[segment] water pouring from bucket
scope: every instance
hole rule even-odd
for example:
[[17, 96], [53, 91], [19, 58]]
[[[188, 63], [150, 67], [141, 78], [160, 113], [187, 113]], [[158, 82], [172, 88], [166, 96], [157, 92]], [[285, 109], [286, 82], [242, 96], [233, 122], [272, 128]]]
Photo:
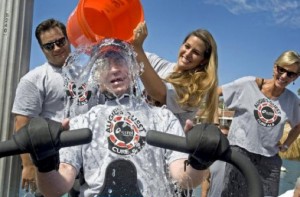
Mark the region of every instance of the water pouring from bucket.
[[133, 31], [136, 26], [140, 22], [144, 21], [144, 15], [142, 6], [140, 0], [107, 0], [103, 1], [95, 0], [80, 0], [77, 6], [73, 11], [69, 17], [67, 24], [67, 29], [68, 37], [71, 43], [75, 47], [82, 45], [88, 45], [96, 43], [105, 38], [114, 38], [130, 42], [133, 38]]
[[[63, 68], [63, 75], [75, 85], [76, 89], [72, 91], [73, 95], [72, 95], [75, 100], [80, 100], [83, 90], [94, 90], [99, 98], [97, 102], [103, 104], [105, 100], [109, 99], [116, 98], [116, 102], [125, 95], [129, 97], [128, 109], [134, 108], [135, 110], [142, 106], [146, 105], [146, 102], [142, 91], [143, 91], [139, 77], [143, 70], [143, 64], [138, 63], [136, 59], [136, 54], [134, 51], [132, 46], [127, 42], [115, 39], [108, 38], [102, 40], [97, 44], [77, 47], [70, 55]], [[111, 80], [110, 76], [116, 66], [120, 70], [126, 70], [125, 74], [121, 76], [119, 72], [114, 74], [115, 79]], [[80, 105], [74, 104], [68, 106], [69, 111], [79, 111]], [[126, 89], [126, 91], [118, 94], [119, 89], [121, 90]], [[126, 88], [121, 88], [122, 83], [126, 84]], [[144, 111], [143, 116], [147, 116], [148, 112]], [[79, 88], [84, 84], [83, 89]], [[128, 83], [124, 82], [128, 81]]]

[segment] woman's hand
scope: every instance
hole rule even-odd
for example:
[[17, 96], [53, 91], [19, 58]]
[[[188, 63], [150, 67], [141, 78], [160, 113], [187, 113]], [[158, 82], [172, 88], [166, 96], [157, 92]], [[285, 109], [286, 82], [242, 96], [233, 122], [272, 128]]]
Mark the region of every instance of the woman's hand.
[[68, 118], [66, 118], [62, 120], [62, 126], [64, 130], [69, 130], [70, 126], [69, 128], [69, 123], [70, 119]]
[[145, 22], [140, 22], [137, 26], [133, 31], [134, 39], [133, 37], [132, 44], [135, 50], [140, 50], [142, 49], [143, 51], [143, 44], [148, 34], [147, 25], [146, 27], [146, 22], [144, 21]]
[[186, 133], [192, 129], [194, 125], [192, 120], [188, 119], [187, 118], [184, 128], [184, 132]]
[[288, 150], [289, 146], [284, 143], [282, 145], [279, 141], [277, 145], [279, 149], [281, 152], [286, 152]]

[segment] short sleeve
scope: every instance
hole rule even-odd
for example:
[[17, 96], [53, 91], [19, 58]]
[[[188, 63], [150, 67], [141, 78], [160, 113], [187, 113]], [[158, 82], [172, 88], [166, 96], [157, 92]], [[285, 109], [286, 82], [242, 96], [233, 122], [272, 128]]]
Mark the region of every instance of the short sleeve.
[[291, 94], [293, 95], [289, 96], [285, 96], [290, 99], [284, 101], [290, 104], [288, 106], [287, 104], [285, 111], [291, 112], [292, 113], [287, 113], [288, 119], [292, 127], [292, 128], [299, 124], [300, 124], [300, 100], [297, 96], [292, 93]]
[[193, 112], [197, 110], [197, 108], [191, 107], [184, 107], [178, 104], [177, 100], [178, 98], [176, 91], [172, 84], [168, 83], [165, 83], [166, 85], [167, 90], [166, 101], [167, 108], [169, 109], [175, 114], [183, 113], [188, 112]]
[[[183, 138], [185, 138], [185, 135], [182, 127], [179, 121], [178, 120], [169, 110], [165, 109], [165, 113], [164, 117], [168, 117], [168, 120], [163, 121], [166, 123], [164, 130], [166, 133], [182, 137]], [[181, 159], [186, 159], [188, 158], [188, 154], [176, 151], [170, 150], [166, 150], [166, 163], [169, 164], [176, 160]]]
[[245, 84], [249, 82], [250, 81], [255, 81], [255, 77], [254, 77], [248, 76], [250, 77], [245, 77], [235, 80], [234, 81], [221, 86], [222, 88], [224, 102], [227, 107], [233, 109], [239, 106], [241, 93], [246, 87]]
[[175, 64], [175, 63], [170, 62], [160, 57], [155, 54], [147, 52], [146, 51], [146, 55], [151, 65], [159, 76], [163, 79], [164, 79], [171, 73], [173, 68]]
[[39, 116], [42, 110], [43, 96], [39, 91], [35, 84], [25, 79], [21, 79], [20, 83], [19, 83], [17, 88], [14, 102], [12, 112], [15, 114], [19, 114], [27, 116], [34, 117]]

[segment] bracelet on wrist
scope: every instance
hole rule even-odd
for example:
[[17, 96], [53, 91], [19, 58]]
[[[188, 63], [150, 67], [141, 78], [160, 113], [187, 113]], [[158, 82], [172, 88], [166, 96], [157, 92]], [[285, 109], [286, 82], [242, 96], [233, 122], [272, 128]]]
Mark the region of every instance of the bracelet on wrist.
[[285, 144], [284, 143], [282, 147], [286, 150], [288, 150], [289, 146]]

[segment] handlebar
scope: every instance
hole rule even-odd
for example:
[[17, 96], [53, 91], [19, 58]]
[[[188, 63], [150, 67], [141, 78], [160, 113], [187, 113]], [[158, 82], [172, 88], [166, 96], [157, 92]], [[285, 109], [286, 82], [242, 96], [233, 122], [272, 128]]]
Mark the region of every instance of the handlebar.
[[[61, 143], [61, 147], [66, 147], [79, 145], [88, 143], [91, 141], [92, 135], [91, 131], [88, 129], [77, 129], [79, 130], [62, 131], [60, 138]], [[0, 142], [0, 158], [3, 157], [14, 155], [22, 154], [24, 153], [28, 153], [28, 151], [24, 150], [20, 150], [16, 143], [13, 139], [11, 139], [6, 141]], [[19, 133], [15, 134], [18, 135]]]
[[[239, 169], [244, 176], [248, 185], [248, 197], [263, 197], [263, 192], [262, 183], [256, 169], [252, 163], [248, 161], [244, 155], [231, 149], [227, 139], [216, 126], [208, 124], [197, 124], [187, 133], [185, 138], [183, 137], [151, 130], [147, 131], [146, 140], [147, 143], [154, 146], [186, 153], [190, 154], [198, 160], [208, 164], [212, 163], [216, 160], [221, 160], [230, 163]], [[24, 126], [23, 131], [19, 131], [14, 135], [12, 139], [6, 141], [0, 142], [0, 158], [18, 154], [29, 153], [31, 142], [28, 136], [28, 128]], [[63, 147], [85, 144], [91, 142], [92, 138], [92, 134], [91, 130], [86, 128], [77, 130], [63, 131], [61, 132], [59, 138], [60, 143], [56, 149]], [[45, 120], [35, 119], [36, 125], [38, 125], [37, 131], [50, 127], [60, 130], [61, 128], [59, 124], [55, 123], [46, 123]]]
[[257, 171], [255, 167], [245, 156], [238, 152], [231, 149], [228, 141], [226, 137], [221, 133], [217, 127], [210, 125], [202, 124], [204, 125], [196, 125], [187, 133], [186, 138], [174, 135], [151, 130], [147, 131], [146, 139], [147, 143], [154, 146], [186, 153], [193, 154], [198, 158], [205, 161], [210, 160], [212, 161], [219, 160], [227, 162], [235, 166], [244, 176], [246, 180], [248, 187], [248, 197], [263, 197], [263, 191], [262, 182]]
[[[0, 158], [8, 156], [21, 154], [30, 152], [29, 148], [31, 142], [27, 132], [28, 128], [27, 127], [23, 127], [20, 131], [16, 132], [13, 136], [12, 139], [5, 141], [0, 142]], [[62, 131], [60, 134], [60, 142], [59, 147], [55, 147], [58, 149], [63, 147], [67, 147], [72, 146], [84, 144], [91, 142], [92, 138], [92, 134], [91, 130], [87, 128], [83, 128], [83, 129], [72, 130], [66, 131]], [[41, 125], [45, 123], [45, 121], [40, 119], [35, 119], [36, 124], [40, 124]], [[49, 123], [49, 127], [54, 127], [55, 124], [51, 123]], [[48, 128], [48, 124], [44, 126]], [[44, 125], [40, 127], [43, 127]]]

